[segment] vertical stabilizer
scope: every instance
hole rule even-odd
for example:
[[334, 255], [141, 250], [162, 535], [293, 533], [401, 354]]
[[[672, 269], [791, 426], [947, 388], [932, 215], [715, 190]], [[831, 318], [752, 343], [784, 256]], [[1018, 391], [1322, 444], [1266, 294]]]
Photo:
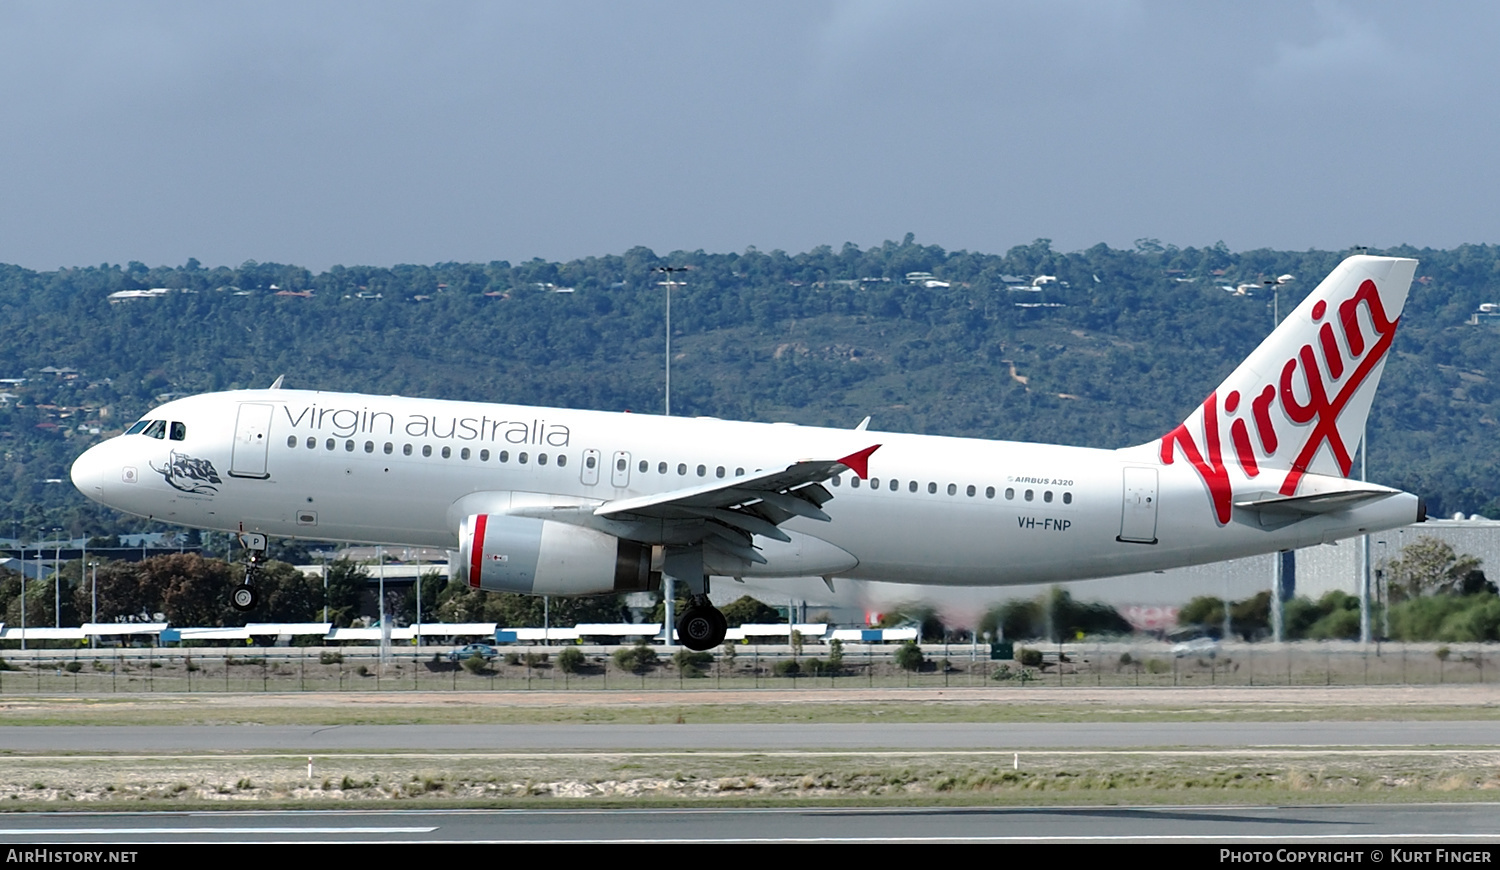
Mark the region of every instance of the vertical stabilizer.
[[1200, 474], [1220, 525], [1229, 522], [1233, 493], [1251, 490], [1293, 496], [1305, 474], [1348, 476], [1416, 267], [1416, 260], [1358, 255], [1344, 260], [1184, 422], [1158, 439], [1157, 451], [1161, 464], [1190, 463]]

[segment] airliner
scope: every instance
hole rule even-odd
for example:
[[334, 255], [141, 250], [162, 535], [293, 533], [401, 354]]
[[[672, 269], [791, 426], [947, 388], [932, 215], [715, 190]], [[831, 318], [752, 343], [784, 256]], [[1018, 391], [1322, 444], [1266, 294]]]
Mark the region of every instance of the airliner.
[[461, 580], [477, 589], [551, 595], [588, 595], [656, 589], [664, 575], [683, 585], [690, 599], [676, 627], [681, 644], [699, 651], [722, 643], [726, 619], [707, 597], [712, 579], [816, 577], [966, 586], [994, 586], [1093, 578], [1199, 564], [1325, 543], [1425, 520], [1422, 498], [1348, 477], [1417, 264], [1410, 259], [1354, 255], [1341, 263], [1182, 423], [1149, 443], [1115, 450], [880, 432], [861, 424], [843, 429], [285, 389], [240, 390], [176, 399], [154, 409], [122, 434], [90, 448], [71, 466], [72, 481], [86, 496], [113, 509], [178, 525], [234, 533], [249, 553], [245, 581], [229, 594], [235, 608], [252, 609], [268, 536], [450, 548]]

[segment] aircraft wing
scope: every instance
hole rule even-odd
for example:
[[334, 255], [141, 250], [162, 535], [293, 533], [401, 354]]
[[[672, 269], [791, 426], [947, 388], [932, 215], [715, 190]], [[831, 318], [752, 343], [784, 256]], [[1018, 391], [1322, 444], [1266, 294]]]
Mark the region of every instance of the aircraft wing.
[[[820, 507], [833, 497], [820, 484], [843, 471], [852, 471], [862, 479], [866, 476], [869, 456], [879, 448], [878, 444], [839, 459], [827, 460], [802, 460], [780, 469], [764, 471], [699, 486], [608, 502], [595, 509], [595, 516], [610, 518], [626, 516], [667, 519], [699, 517], [722, 519], [717, 513], [739, 512], [758, 517], [773, 527], [796, 515], [824, 521], [831, 519]], [[768, 533], [759, 529], [747, 529], [753, 533]], [[783, 540], [784, 534], [768, 534]]]

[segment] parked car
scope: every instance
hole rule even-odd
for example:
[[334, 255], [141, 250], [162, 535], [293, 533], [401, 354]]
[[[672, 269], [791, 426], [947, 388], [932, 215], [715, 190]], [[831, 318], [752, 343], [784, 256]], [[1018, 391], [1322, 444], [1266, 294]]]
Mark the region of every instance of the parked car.
[[461, 662], [477, 655], [487, 661], [493, 661], [499, 657], [499, 651], [491, 645], [483, 643], [473, 643], [451, 651], [447, 657], [450, 662]]
[[1172, 648], [1173, 657], [1203, 657], [1212, 658], [1216, 656], [1219, 650], [1219, 643], [1211, 637], [1198, 637], [1175, 644]]

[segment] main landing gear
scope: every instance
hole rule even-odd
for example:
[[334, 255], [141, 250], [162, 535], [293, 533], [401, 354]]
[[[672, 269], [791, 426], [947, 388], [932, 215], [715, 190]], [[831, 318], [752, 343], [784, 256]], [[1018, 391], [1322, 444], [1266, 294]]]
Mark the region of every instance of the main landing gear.
[[677, 622], [677, 633], [679, 641], [688, 648], [695, 651], [704, 651], [720, 645], [723, 641], [727, 632], [727, 621], [722, 612], [711, 604], [707, 594], [690, 596], [688, 607]]
[[248, 552], [248, 562], [243, 583], [234, 588], [230, 598], [232, 607], [237, 611], [246, 612], [253, 610], [259, 602], [259, 596], [254, 584], [258, 577], [267, 552], [267, 539], [265, 535], [257, 533], [241, 533], [239, 537], [240, 543]]

